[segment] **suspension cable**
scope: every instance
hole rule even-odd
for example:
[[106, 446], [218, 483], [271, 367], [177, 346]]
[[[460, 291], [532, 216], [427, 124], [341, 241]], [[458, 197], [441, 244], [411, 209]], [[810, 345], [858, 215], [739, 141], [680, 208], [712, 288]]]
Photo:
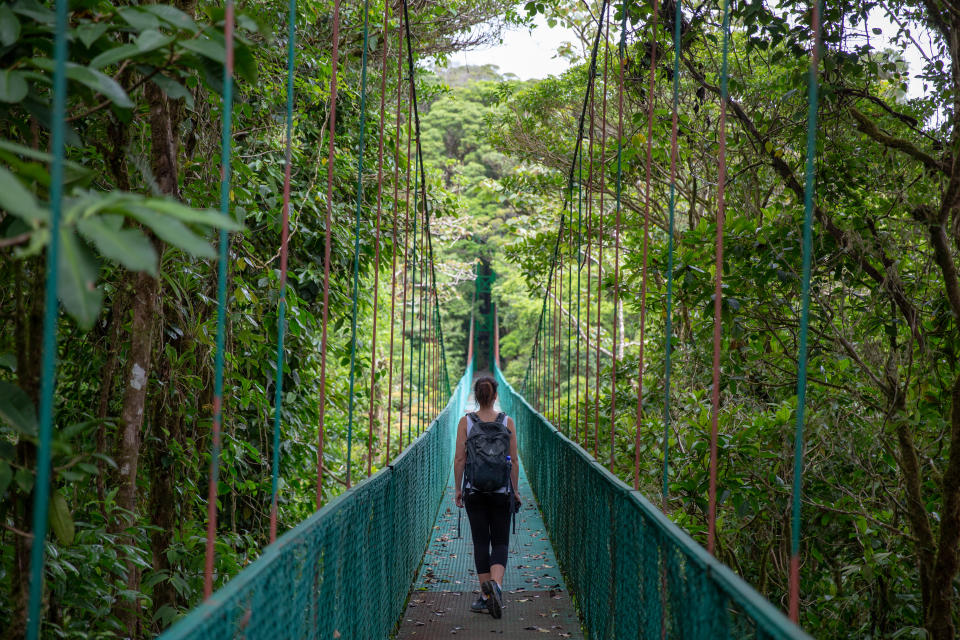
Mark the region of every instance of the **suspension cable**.
[[[573, 264], [573, 235], [572, 231], [573, 215], [568, 224], [566, 248], [567, 252], [567, 276], [566, 280], [567, 288], [566, 326], [567, 348], [566, 375], [566, 436], [571, 437], [571, 427], [570, 423], [571, 413], [571, 392], [572, 388], [571, 379], [572, 369], [571, 365], [572, 349], [572, 333], [574, 316], [572, 312], [573, 288], [572, 284]], [[582, 205], [582, 153], [578, 162], [578, 208], [578, 219]]]
[[360, 224], [361, 219], [363, 191], [362, 181], [366, 120], [366, 99], [367, 61], [369, 34], [369, 0], [364, 0], [363, 47], [361, 69], [360, 120], [358, 150], [357, 191], [354, 239], [354, 254], [351, 329], [349, 384], [347, 446], [346, 483], [347, 489], [351, 487], [353, 417], [354, 413], [355, 399], [354, 391], [356, 370], [356, 344], [359, 284]]
[[278, 307], [277, 348], [274, 411], [274, 422], [271, 491], [270, 532], [270, 542], [275, 541], [277, 531], [280, 433], [282, 421], [282, 388], [284, 361], [284, 348], [286, 300], [286, 287], [288, 264], [289, 218], [292, 163], [292, 143], [296, 22], [296, 0], [290, 0], [288, 11], [287, 88], [286, 139], [281, 239], [280, 260], [280, 289]]
[[[542, 384], [541, 394], [544, 400], [540, 407], [549, 408], [550, 402], [549, 387], [550, 379], [550, 359], [546, 342], [547, 320], [547, 304], [552, 290], [553, 274], [556, 267], [560, 243], [560, 233], [558, 232], [554, 247], [553, 257], [548, 273], [548, 279], [545, 287], [537, 333], [535, 338], [533, 353], [537, 354], [537, 346], [540, 345], [544, 356], [542, 362], [538, 354], [531, 363], [527, 363], [530, 370], [532, 364], [535, 371], [538, 361], [541, 366], [542, 373], [540, 377]], [[572, 192], [572, 182], [582, 144], [584, 126], [589, 97], [589, 88], [596, 78], [596, 61], [600, 38], [603, 33], [603, 22], [600, 23], [592, 48], [588, 79], [588, 91], [584, 98], [578, 122], [578, 132], [568, 178], [568, 185], [567, 194]], [[561, 209], [559, 229], [563, 229], [565, 218], [566, 201]], [[601, 15], [605, 15], [608, 7], [608, 0], [604, 0], [601, 6]]]
[[52, 433], [53, 429], [55, 380], [57, 366], [58, 294], [58, 270], [60, 251], [60, 227], [64, 181], [66, 118], [68, 0], [57, 0], [55, 8], [54, 61], [51, 114], [50, 219], [51, 234], [46, 254], [46, 281], [45, 285], [40, 398], [37, 452], [37, 469], [33, 500], [33, 542], [30, 553], [30, 579], [26, 636], [27, 640], [38, 640], [42, 602], [45, 552], [51, 482]]
[[[401, 360], [400, 371], [401, 389], [399, 413], [399, 448], [403, 450], [403, 420], [405, 406], [404, 402], [406, 387], [409, 387], [409, 381], [405, 386], [403, 379], [405, 370], [407, 313], [408, 271], [410, 243], [410, 184], [412, 125], [412, 100], [411, 96], [412, 90], [408, 89], [406, 170], [405, 175], [404, 244], [403, 280], [401, 307], [402, 318], [401, 325]], [[408, 433], [407, 442], [409, 443], [410, 426], [408, 425]], [[406, 16], [402, 15], [402, 20], [406, 22]], [[411, 326], [412, 324], [412, 309], [411, 311]]]
[[[575, 417], [574, 440], [581, 444], [586, 434], [586, 427], [581, 437], [580, 430], [580, 421], [581, 405], [583, 405], [584, 425], [586, 425], [587, 406], [585, 402], [581, 402], [580, 386], [581, 380], [581, 335], [582, 331], [581, 304], [583, 290], [582, 275], [585, 256], [583, 249], [583, 205], [578, 209], [577, 228], [577, 295], [576, 342], [576, 363], [575, 380], [576, 384], [575, 397]], [[589, 210], [592, 204], [592, 177], [595, 105], [595, 81], [589, 83], [588, 90], [589, 114], [588, 137], [588, 176], [586, 200], [586, 206], [589, 216]], [[579, 174], [580, 180], [579, 190], [582, 195], [583, 161], [581, 153]], [[589, 327], [589, 306], [588, 304], [587, 321]], [[587, 331], [587, 339], [589, 342], [589, 331]]]
[[[217, 314], [217, 323], [215, 343], [214, 388], [211, 445], [211, 457], [208, 492], [204, 585], [204, 599], [209, 598], [212, 593], [216, 530], [217, 526], [217, 497], [219, 470], [220, 442], [222, 422], [224, 356], [225, 347], [227, 290], [228, 233], [222, 228], [219, 234]], [[234, 48], [233, 44], [234, 10], [233, 0], [226, 0], [224, 22], [225, 58], [223, 81], [223, 97], [221, 141], [221, 165], [220, 210], [224, 216], [230, 216], [231, 150], [231, 133], [232, 125]]]
[[[419, 164], [414, 156], [414, 187], [411, 249], [412, 253], [410, 259], [410, 279], [411, 283], [410, 300], [410, 356], [408, 381], [409, 393], [407, 408], [408, 434], [407, 443], [411, 441], [413, 430], [413, 408], [414, 402], [413, 398], [414, 388], [414, 333], [419, 327], [419, 322], [415, 328], [417, 297], [416, 281], [418, 264], [417, 260], [419, 201]], [[411, 137], [415, 137], [414, 129], [411, 133]], [[411, 76], [410, 83], [414, 82]], [[411, 97], [413, 92], [411, 87]]]
[[322, 503], [322, 490], [324, 470], [324, 440], [326, 397], [326, 379], [329, 311], [331, 244], [333, 205], [333, 189], [335, 154], [336, 111], [337, 97], [337, 81], [339, 54], [340, 0], [334, 0], [331, 64], [330, 99], [329, 132], [327, 168], [327, 183], [324, 246], [323, 300], [321, 346], [321, 368], [319, 385], [317, 475], [316, 498], [316, 507], [318, 511]]
[[717, 454], [721, 343], [722, 301], [723, 233], [725, 218], [726, 158], [726, 117], [728, 94], [728, 63], [730, 18], [729, 13], [729, 0], [723, 0], [723, 35], [720, 90], [719, 141], [717, 201], [715, 283], [714, 300], [713, 365], [711, 427], [710, 446], [708, 526], [708, 552], [713, 556], [715, 549], [716, 527]]
[[384, 131], [386, 99], [387, 57], [389, 38], [389, 3], [385, 3], [382, 41], [381, 46], [381, 75], [377, 178], [377, 201], [376, 210], [374, 276], [370, 368], [369, 403], [368, 411], [367, 476], [372, 475], [373, 439], [373, 431], [375, 402], [376, 358], [377, 332], [381, 243], [380, 241], [382, 214], [383, 169], [384, 147]]
[[620, 254], [622, 175], [622, 141], [624, 130], [623, 118], [624, 104], [624, 75], [626, 63], [626, 31], [627, 13], [625, 9], [622, 13], [619, 53], [618, 107], [616, 199], [616, 208], [614, 237], [615, 243], [614, 286], [613, 327], [611, 390], [611, 414], [610, 439], [611, 447], [609, 461], [609, 467], [612, 473], [614, 468], [615, 448], [616, 420], [617, 366], [618, 360], [618, 339], [623, 339], [618, 334], [619, 325], [620, 283], [619, 258]]
[[411, 86], [412, 106], [414, 124], [416, 135], [417, 155], [416, 153], [423, 196], [424, 224], [424, 232], [432, 266], [432, 243], [429, 238], [429, 205], [426, 179], [420, 132], [420, 121], [414, 79], [414, 65], [408, 6], [407, 0], [403, 0], [407, 46], [408, 74]]
[[560, 388], [561, 366], [561, 347], [562, 319], [560, 309], [563, 285], [563, 263], [562, 248], [566, 229], [565, 225], [561, 225], [558, 237], [558, 243], [561, 248], [555, 268], [557, 272], [557, 277], [555, 281], [553, 313], [553, 349], [554, 367], [553, 390], [553, 423], [562, 428], [562, 423], [560, 419]]
[[391, 303], [390, 350], [388, 372], [387, 397], [387, 412], [386, 423], [387, 431], [385, 463], [390, 464], [390, 454], [391, 438], [394, 359], [394, 348], [396, 321], [396, 314], [397, 256], [398, 242], [397, 219], [399, 215], [399, 155], [402, 123], [401, 116], [401, 107], [403, 68], [403, 58], [402, 45], [403, 41], [402, 14], [399, 18], [402, 24], [397, 33], [398, 69], [396, 119], [396, 131], [394, 151], [394, 181], [392, 231]]
[[601, 348], [602, 275], [603, 271], [604, 226], [604, 201], [606, 177], [607, 106], [608, 65], [609, 53], [609, 13], [607, 10], [605, 21], [605, 40], [603, 74], [603, 88], [601, 126], [601, 140], [600, 181], [598, 245], [596, 336], [595, 343], [596, 354], [594, 412], [595, 425], [594, 435], [593, 458], [597, 458], [599, 451], [599, 433], [600, 413], [599, 400], [600, 396]]
[[644, 220], [642, 250], [642, 262], [639, 352], [638, 357], [638, 381], [635, 442], [633, 485], [635, 490], [639, 489], [640, 439], [643, 412], [643, 390], [644, 356], [646, 321], [646, 305], [648, 278], [648, 256], [650, 213], [650, 200], [652, 160], [653, 120], [655, 97], [655, 80], [658, 40], [657, 35], [660, 1], [653, 0], [651, 58], [649, 84], [647, 96], [648, 112], [646, 151], [646, 173], [644, 203]]
[[803, 458], [804, 450], [804, 423], [806, 392], [807, 340], [809, 321], [810, 289], [812, 254], [812, 218], [815, 184], [815, 173], [814, 162], [816, 150], [818, 99], [818, 73], [821, 25], [820, 20], [820, 0], [813, 0], [811, 24], [813, 38], [809, 76], [807, 139], [805, 179], [801, 308], [798, 355], [797, 408], [794, 442], [794, 457], [791, 529], [791, 549], [789, 591], [789, 616], [794, 623], [799, 623], [799, 555], [801, 516]]
[[671, 384], [672, 326], [672, 302], [674, 259], [674, 240], [676, 197], [676, 182], [678, 151], [678, 123], [680, 58], [682, 15], [682, 0], [675, 0], [674, 29], [673, 40], [674, 54], [673, 79], [669, 200], [668, 245], [665, 326], [664, 403], [663, 416], [664, 428], [662, 445], [663, 453], [662, 490], [662, 508], [666, 513], [669, 507], [669, 438], [671, 427], [670, 398]]
[[[585, 305], [586, 309], [585, 344], [585, 387], [583, 435], [580, 444], [585, 447], [588, 440], [590, 393], [590, 363], [591, 359], [590, 338], [591, 298], [592, 251], [593, 229], [592, 223], [593, 215], [593, 206], [594, 138], [596, 105], [595, 86], [591, 86], [590, 107], [590, 123], [589, 127], [590, 135], [588, 151], [587, 228], [587, 244], [585, 259], [587, 267], [586, 282], [587, 291]], [[578, 350], [580, 341], [578, 339]]]
[[[419, 249], [419, 259], [417, 263], [420, 275], [420, 289], [418, 290], [419, 310], [418, 326], [417, 391], [417, 437], [422, 434], [423, 404], [426, 396], [425, 381], [425, 369], [427, 322], [427, 316], [425, 312], [426, 301], [425, 296], [426, 291], [425, 272], [426, 259], [424, 245], [425, 224], [421, 220], [420, 227], [420, 233], [418, 237]], [[419, 164], [419, 154], [420, 144], [419, 131], [417, 131], [416, 143], [417, 149], [416, 159]], [[423, 189], [420, 194], [425, 195]]]

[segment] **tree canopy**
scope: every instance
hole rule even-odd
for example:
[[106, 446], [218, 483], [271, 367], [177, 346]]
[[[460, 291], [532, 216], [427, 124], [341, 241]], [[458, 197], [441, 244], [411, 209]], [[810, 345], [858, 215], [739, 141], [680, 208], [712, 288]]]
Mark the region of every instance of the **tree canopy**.
[[[240, 3], [236, 20], [231, 215], [219, 214], [220, 128], [223, 116], [224, 11], [217, 3], [129, 4], [92, 0], [70, 4], [66, 174], [63, 224], [53, 231], [49, 211], [53, 4], [18, 0], [0, 8], [0, 565], [0, 626], [11, 639], [24, 633], [40, 374], [45, 252], [53, 232], [63, 244], [51, 535], [48, 539], [43, 637], [151, 637], [200, 601], [212, 414], [217, 282], [213, 234], [229, 230], [229, 313], [216, 575], [219, 587], [257, 556], [269, 540], [273, 402], [285, 140], [286, 4]], [[617, 54], [622, 3], [612, 5], [610, 35], [602, 39], [573, 194], [567, 184], [601, 2], [422, 2], [410, 5], [423, 152], [447, 371], [458, 376], [465, 360], [471, 310], [496, 303], [502, 370], [520, 388], [545, 307], [578, 354], [557, 386], [558, 407], [546, 415], [629, 482], [638, 463], [641, 491], [660, 497], [664, 403], [669, 393], [671, 425], [668, 516], [701, 541], [706, 535], [723, 4], [709, 1], [681, 7], [679, 69], [673, 69], [675, 2], [652, 5], [627, 3], [626, 50]], [[960, 275], [960, 19], [950, 2], [861, 0], [823, 6], [804, 481], [800, 625], [817, 638], [955, 638], [960, 614]], [[731, 3], [722, 312], [718, 556], [776, 605], [786, 607], [797, 362], [808, 70], [812, 45], [808, 3]], [[291, 229], [278, 523], [282, 532], [312, 514], [318, 474], [324, 501], [345, 489], [358, 148], [361, 120], [362, 5], [343, 3], [334, 148], [325, 432], [318, 433], [333, 1], [298, 5], [291, 189]], [[360, 223], [356, 395], [360, 460], [371, 432], [374, 470], [402, 448], [395, 425], [409, 391], [381, 345], [371, 361], [370, 342], [392, 342], [391, 307], [414, 306], [403, 244], [419, 169], [409, 145], [406, 49], [398, 49], [400, 5], [372, 4]], [[561, 75], [523, 82], [492, 67], [449, 67], [450, 54], [497, 40], [505, 27], [531, 24], [537, 14], [579, 36], [564, 52], [572, 67]], [[675, 193], [672, 332], [666, 332], [670, 192]], [[643, 270], [648, 270], [642, 395], [636, 415]], [[652, 145], [648, 261], [643, 265], [647, 127]], [[670, 180], [673, 78], [679, 78], [677, 171]], [[385, 131], [381, 235], [377, 244], [378, 132]], [[554, 249], [560, 242], [563, 285], [546, 290]], [[496, 277], [490, 300], [473, 300], [476, 275]], [[614, 227], [618, 148], [622, 157], [622, 221]], [[411, 367], [417, 335], [405, 324], [398, 340]], [[673, 348], [672, 386], [664, 387], [665, 344]], [[618, 413], [610, 423], [614, 354]], [[386, 86], [384, 120], [379, 118], [380, 80]], [[353, 464], [351, 482], [365, 477], [366, 465]], [[617, 77], [623, 64], [623, 130]], [[572, 196], [575, 214], [558, 223]]]

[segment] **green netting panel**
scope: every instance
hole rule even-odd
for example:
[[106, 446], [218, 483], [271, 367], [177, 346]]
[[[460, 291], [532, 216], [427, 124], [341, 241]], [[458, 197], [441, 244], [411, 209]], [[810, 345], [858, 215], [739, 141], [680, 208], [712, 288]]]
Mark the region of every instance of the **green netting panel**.
[[160, 637], [165, 640], [212, 638], [277, 639], [388, 638], [403, 611], [408, 591], [427, 546], [450, 470], [457, 422], [463, 413], [473, 375], [471, 365], [459, 383], [445, 409], [419, 438], [386, 468], [347, 491], [265, 549], [261, 557]]
[[576, 599], [584, 628], [590, 638], [661, 638], [661, 624], [666, 626], [667, 637], [688, 639], [745, 638], [780, 638], [801, 639], [809, 637], [727, 567], [716, 560], [637, 491], [631, 489], [560, 432], [515, 392], [497, 369], [501, 406], [517, 422], [519, 451], [569, 588]]

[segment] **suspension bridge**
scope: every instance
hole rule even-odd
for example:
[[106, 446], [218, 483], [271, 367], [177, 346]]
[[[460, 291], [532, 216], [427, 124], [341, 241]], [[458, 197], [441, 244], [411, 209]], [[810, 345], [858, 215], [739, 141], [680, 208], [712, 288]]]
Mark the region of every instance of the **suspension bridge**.
[[[809, 637], [773, 605], [714, 557], [729, 1], [724, 0], [708, 542], [705, 550], [636, 489], [611, 473], [617, 409], [617, 350], [609, 355], [612, 380], [610, 461], [600, 462], [601, 305], [604, 293], [616, 308], [620, 296], [620, 243], [625, 59], [631, 2], [618, 6], [620, 43], [611, 57], [609, 44], [611, 23], [617, 27], [604, 0], [589, 62], [585, 93], [549, 273], [543, 274], [540, 320], [523, 383], [514, 388], [500, 369], [497, 311], [489, 297], [489, 278], [477, 277], [485, 312], [470, 318], [469, 352], [462, 377], [453, 385], [448, 370], [432, 244], [429, 192], [421, 145], [413, 43], [406, 0], [396, 6], [401, 27], [395, 35], [387, 32], [393, 14], [385, 6], [382, 41], [395, 37], [397, 89], [391, 234], [384, 227], [387, 46], [383, 46], [378, 134], [375, 263], [381, 263], [381, 245], [392, 247], [389, 346], [378, 345], [375, 319], [370, 343], [370, 362], [387, 361], [390, 390], [401, 381], [397, 416], [388, 402], [386, 451], [379, 471], [373, 472], [373, 405], [368, 420], [367, 478], [351, 487], [356, 414], [361, 213], [370, 205], [364, 196], [367, 73], [371, 14], [368, 1], [364, 6], [360, 136], [357, 155], [356, 225], [354, 231], [346, 491], [324, 505], [322, 491], [340, 3], [334, 4], [316, 512], [299, 525], [277, 537], [297, 2], [289, 0], [287, 113], [275, 390], [271, 541], [261, 556], [217, 591], [213, 590], [226, 317], [228, 233], [221, 231], [212, 444], [206, 550], [206, 599], [161, 636], [165, 640], [202, 638], [350, 638], [488, 637], [490, 632], [563, 638], [804, 638]], [[518, 535], [512, 538], [503, 621], [465, 613], [475, 588], [469, 541], [455, 532], [451, 479], [455, 426], [469, 405], [476, 364], [475, 346], [483, 332], [488, 369], [500, 382], [500, 406], [516, 421], [526, 497]], [[813, 7], [805, 228], [789, 618], [797, 620], [805, 346], [813, 188], [812, 151], [816, 135], [818, 6]], [[52, 233], [48, 250], [43, 380], [33, 532], [40, 539], [47, 533], [56, 349], [59, 234]], [[64, 166], [64, 102], [67, 85], [66, 0], [57, 0], [57, 46], [55, 51], [51, 226], [59, 226]], [[672, 278], [682, 3], [674, 5], [669, 279]], [[41, 620], [44, 545], [33, 545], [28, 637], [37, 639]], [[222, 124], [221, 212], [230, 216], [231, 109], [226, 109]], [[233, 2], [225, 2], [224, 104], [233, 104]], [[667, 344], [662, 507], [667, 507], [670, 351]], [[604, 203], [608, 134], [616, 136], [615, 203]], [[644, 236], [649, 232], [653, 100], [648, 105]], [[658, 21], [662, 16], [658, 0], [652, 1], [649, 96], [656, 82]], [[646, 307], [647, 255], [642, 256], [640, 387], [636, 393], [639, 426], [643, 388], [643, 320]], [[613, 273], [603, 273], [603, 250], [613, 240]], [[401, 450], [390, 451], [390, 428], [397, 423]], [[373, 317], [378, 318], [379, 271], [375, 270]], [[671, 335], [670, 285], [667, 286], [667, 335]], [[607, 110], [616, 111], [616, 124], [608, 123]], [[617, 81], [608, 77], [608, 67], [617, 67]], [[621, 398], [630, 381], [619, 380]], [[600, 181], [597, 204], [591, 186]]]

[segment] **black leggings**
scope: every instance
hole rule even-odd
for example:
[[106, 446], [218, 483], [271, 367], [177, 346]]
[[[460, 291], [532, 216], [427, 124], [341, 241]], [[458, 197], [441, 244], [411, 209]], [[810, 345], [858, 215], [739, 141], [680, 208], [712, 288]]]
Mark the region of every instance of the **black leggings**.
[[506, 566], [508, 551], [510, 514], [509, 505], [509, 496], [505, 494], [467, 493], [465, 500], [465, 505], [470, 524], [474, 546], [475, 563], [478, 574], [489, 573], [492, 563]]

